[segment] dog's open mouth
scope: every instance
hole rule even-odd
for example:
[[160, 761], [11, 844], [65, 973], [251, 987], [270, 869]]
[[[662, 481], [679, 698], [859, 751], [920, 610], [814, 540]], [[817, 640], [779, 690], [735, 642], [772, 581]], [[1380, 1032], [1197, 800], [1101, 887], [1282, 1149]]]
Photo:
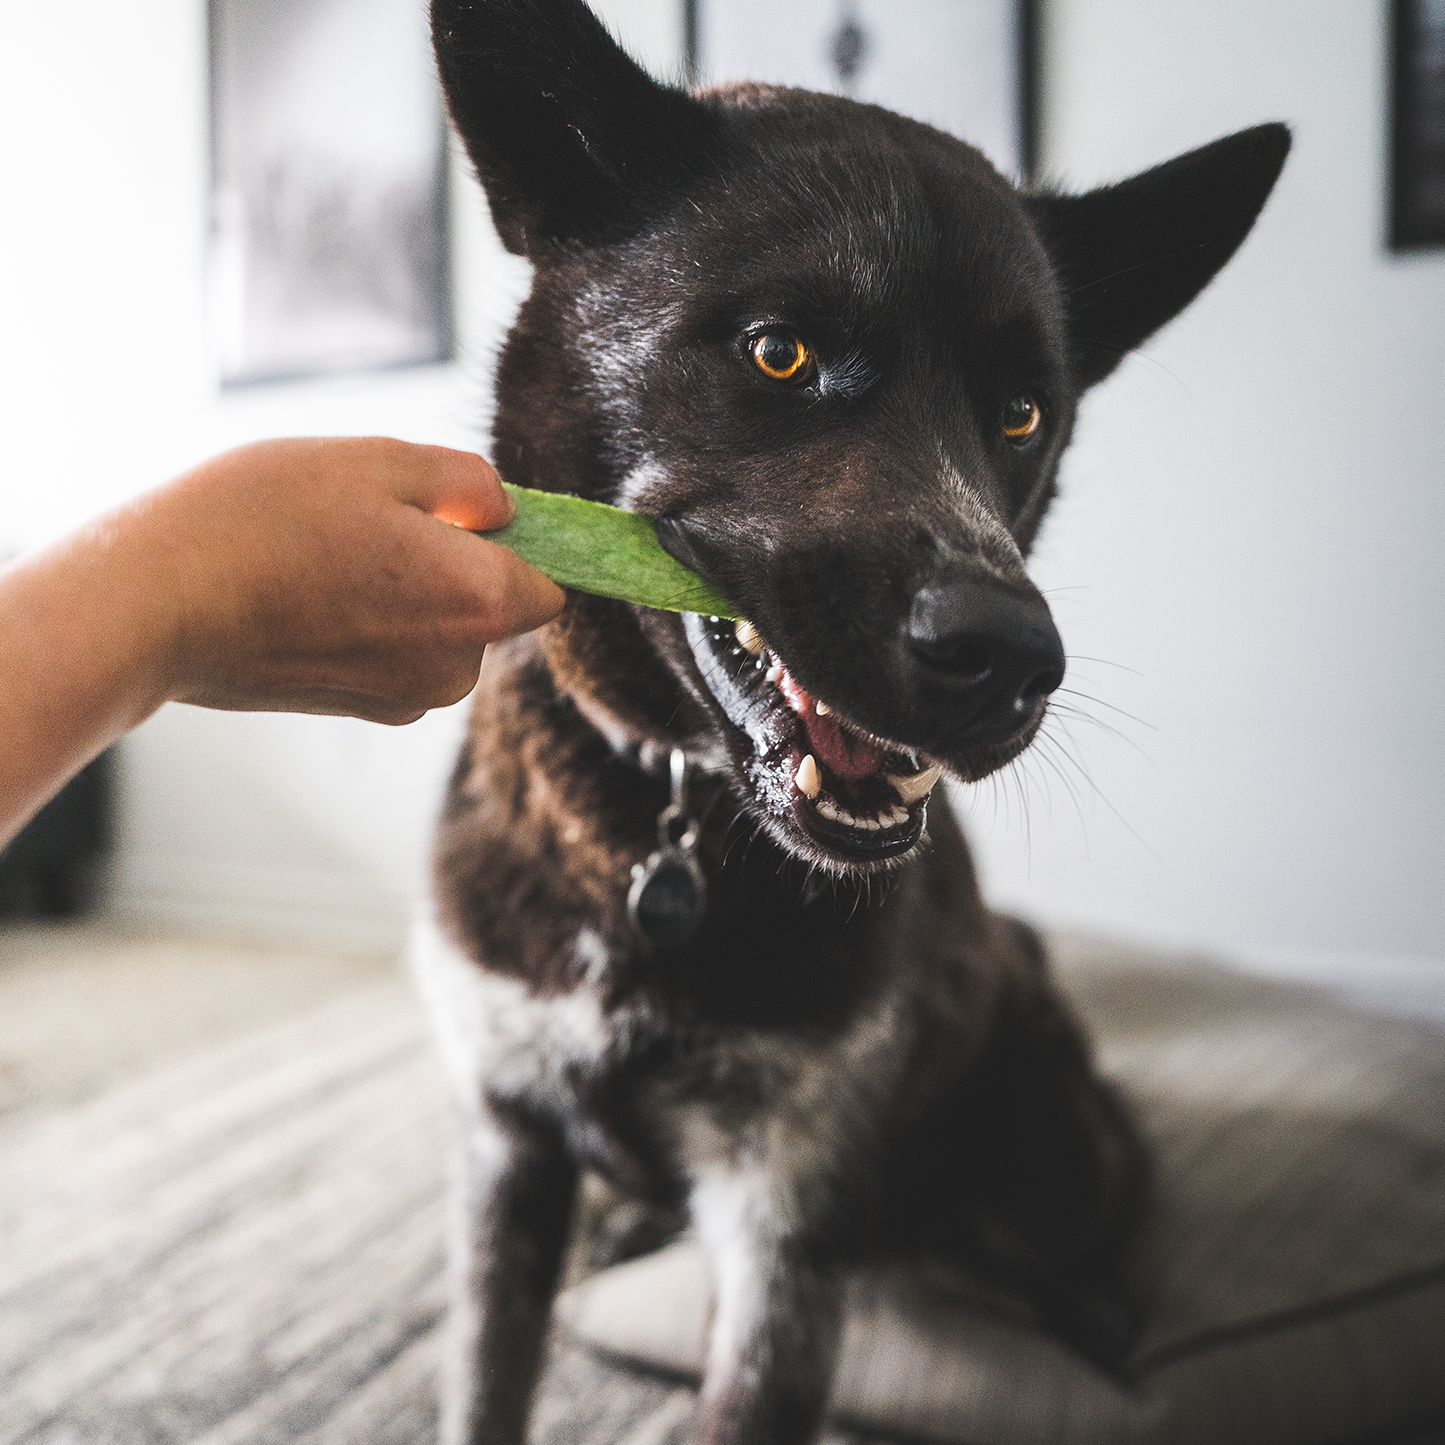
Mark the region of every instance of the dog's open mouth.
[[688, 615], [684, 621], [690, 646], [706, 683], [732, 723], [749, 737], [753, 754], [746, 764], [758, 803], [778, 830], [789, 826], [826, 856], [841, 863], [870, 863], [898, 857], [915, 847], [922, 833], [927, 798], [939, 776], [939, 769], [908, 751], [865, 732], [800, 686], [750, 622]]

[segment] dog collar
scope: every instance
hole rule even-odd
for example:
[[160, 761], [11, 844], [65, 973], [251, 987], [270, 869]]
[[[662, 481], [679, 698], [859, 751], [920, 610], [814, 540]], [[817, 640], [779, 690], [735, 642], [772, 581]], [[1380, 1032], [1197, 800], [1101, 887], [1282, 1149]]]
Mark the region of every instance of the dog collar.
[[700, 826], [689, 806], [687, 792], [689, 761], [685, 750], [673, 747], [669, 753], [670, 801], [657, 817], [659, 847], [644, 861], [633, 866], [627, 913], [636, 928], [652, 947], [673, 948], [688, 944], [705, 918], [707, 899], [706, 883], [695, 853]]

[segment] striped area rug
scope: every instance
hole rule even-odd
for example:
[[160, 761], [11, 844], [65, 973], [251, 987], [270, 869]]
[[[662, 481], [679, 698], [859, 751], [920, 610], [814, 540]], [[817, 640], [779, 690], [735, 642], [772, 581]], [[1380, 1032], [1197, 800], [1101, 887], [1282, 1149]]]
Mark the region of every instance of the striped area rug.
[[[404, 980], [352, 990], [346, 997], [65, 1109], [23, 1120], [0, 1133], [0, 1440], [31, 1445], [423, 1445], [435, 1435], [435, 1368], [442, 1315], [442, 1203], [447, 1121], [441, 1084], [421, 1017]], [[691, 1417], [691, 1391], [603, 1364], [588, 1350], [563, 1344], [555, 1353], [536, 1416], [537, 1445], [664, 1445]]]

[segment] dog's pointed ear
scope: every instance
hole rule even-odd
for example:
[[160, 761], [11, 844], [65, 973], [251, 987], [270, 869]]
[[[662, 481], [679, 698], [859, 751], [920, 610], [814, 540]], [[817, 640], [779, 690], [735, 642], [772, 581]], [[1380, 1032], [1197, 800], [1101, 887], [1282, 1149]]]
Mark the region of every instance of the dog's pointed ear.
[[683, 181], [706, 163], [714, 113], [682, 91], [656, 82], [619, 47], [583, 0], [433, 0], [431, 8], [434, 47], [451, 116], [487, 191], [496, 227], [510, 250], [529, 255], [539, 243], [617, 239], [640, 227]]
[[1063, 282], [1068, 321], [1070, 353], [1077, 380], [1085, 387], [1104, 379], [1127, 353], [1185, 308], [1229, 259], [1251, 229], [1281, 170], [1291, 144], [1288, 128], [1275, 122], [1239, 132], [1187, 153], [1125, 181], [1077, 196], [1035, 195], [1025, 201]]

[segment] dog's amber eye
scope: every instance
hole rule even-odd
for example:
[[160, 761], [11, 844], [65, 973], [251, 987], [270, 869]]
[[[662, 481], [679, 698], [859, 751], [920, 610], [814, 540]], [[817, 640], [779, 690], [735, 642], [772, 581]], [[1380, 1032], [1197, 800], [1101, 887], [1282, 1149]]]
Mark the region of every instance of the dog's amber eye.
[[755, 364], [769, 378], [776, 381], [801, 381], [809, 375], [813, 368], [813, 356], [807, 345], [791, 332], [767, 332], [752, 341], [750, 351]]
[[1010, 398], [1003, 408], [1002, 421], [1003, 434], [1011, 443], [1020, 444], [1032, 438], [1040, 428], [1042, 421], [1041, 409], [1033, 397], [1026, 393], [1021, 393]]

